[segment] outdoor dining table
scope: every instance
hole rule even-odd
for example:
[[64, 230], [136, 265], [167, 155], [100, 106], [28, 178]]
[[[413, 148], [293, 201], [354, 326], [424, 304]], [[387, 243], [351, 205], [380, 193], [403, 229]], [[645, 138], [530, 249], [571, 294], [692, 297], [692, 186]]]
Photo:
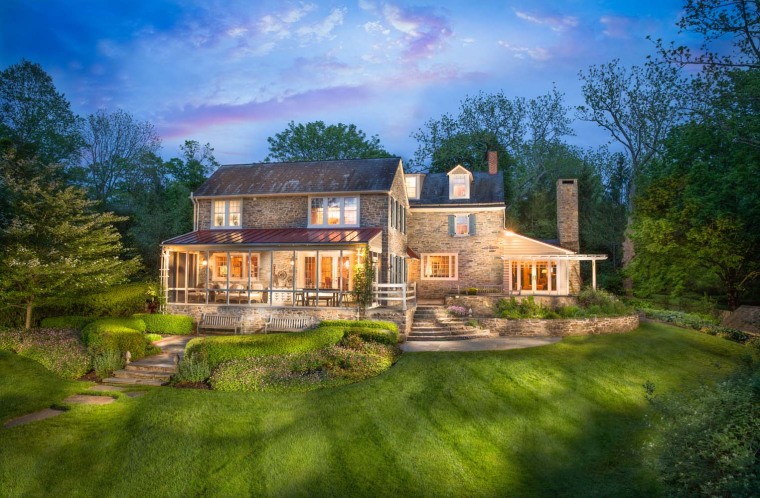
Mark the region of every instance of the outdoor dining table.
[[326, 306], [334, 306], [338, 300], [339, 290], [337, 289], [315, 289], [304, 289], [304, 293], [303, 297], [305, 306], [310, 306], [312, 302], [316, 305], [324, 301]]

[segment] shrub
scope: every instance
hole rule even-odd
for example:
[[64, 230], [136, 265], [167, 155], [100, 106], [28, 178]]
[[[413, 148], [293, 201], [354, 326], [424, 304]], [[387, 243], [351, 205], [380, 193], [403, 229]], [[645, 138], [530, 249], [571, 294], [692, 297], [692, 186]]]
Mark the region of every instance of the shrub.
[[742, 344], [746, 343], [749, 339], [749, 335], [740, 330], [727, 327], [712, 325], [700, 330], [710, 335], [715, 335]]
[[184, 315], [154, 314], [149, 314], [139, 313], [132, 316], [145, 322], [147, 332], [165, 335], [188, 335], [194, 333], [194, 323], [192, 317]]
[[674, 324], [678, 326], [700, 330], [716, 324], [716, 320], [708, 316], [669, 310], [654, 310], [648, 309], [643, 311], [648, 318]]
[[133, 360], [139, 359], [156, 350], [147, 348], [148, 342], [143, 334], [146, 325], [142, 320], [134, 318], [103, 318], [95, 321], [85, 327], [82, 332], [82, 338], [95, 356], [108, 350], [116, 350], [122, 353], [129, 351]]
[[320, 322], [319, 326], [353, 328], [353, 327], [364, 328], [376, 328], [390, 330], [398, 333], [398, 328], [395, 322], [374, 320], [327, 320]]
[[13, 330], [0, 331], [0, 349], [10, 350], [22, 356], [35, 360], [49, 370], [64, 378], [71, 379], [77, 379], [89, 371], [91, 362], [86, 349], [79, 339], [78, 332], [74, 330], [51, 329], [32, 329], [27, 331]]
[[160, 340], [164, 338], [159, 334], [150, 333], [146, 333], [144, 336], [147, 342], [151, 343], [155, 342]]
[[69, 329], [82, 330], [87, 325], [97, 319], [97, 317], [81, 316], [60, 316], [56, 317], [50, 317], [46, 318], [41, 321], [41, 327], [44, 328]]
[[452, 315], [454, 316], [461, 317], [466, 317], [468, 314], [468, 309], [462, 306], [458, 306], [454, 305], [455, 306], [450, 306], [447, 308], [447, 312]]
[[321, 325], [315, 329], [304, 332], [241, 336], [230, 336], [199, 338], [191, 340], [186, 346], [185, 355], [191, 356], [203, 348], [207, 348], [208, 362], [212, 369], [223, 362], [234, 359], [287, 354], [310, 351], [336, 344], [341, 340], [344, 334], [344, 328]]
[[93, 356], [93, 367], [97, 376], [102, 379], [111, 376], [114, 371], [124, 368], [125, 362], [123, 355], [120, 351], [112, 349], [107, 349]]
[[578, 301], [581, 308], [586, 308], [586, 315], [617, 316], [630, 314], [635, 310], [624, 303], [614, 295], [606, 291], [588, 288], [581, 291], [578, 297]]
[[760, 461], [757, 456], [760, 451], [760, 373], [756, 364], [728, 380], [714, 386], [703, 386], [695, 392], [676, 395], [666, 400], [655, 401], [655, 406], [662, 415], [663, 423], [658, 429], [658, 436], [653, 444], [653, 451], [660, 456], [655, 464], [661, 480], [667, 489], [665, 495], [674, 496], [755, 496], [760, 486]]
[[466, 289], [466, 294], [469, 295], [477, 295], [478, 291], [478, 289], [473, 287]]
[[377, 328], [361, 327], [353, 327], [345, 330], [345, 336], [357, 336], [366, 341], [381, 343], [381, 344], [394, 345], [398, 343], [398, 334], [396, 331]]
[[209, 382], [214, 389], [222, 391], [245, 391], [249, 392], [264, 391], [304, 391], [354, 382], [374, 376], [389, 368], [399, 356], [397, 348], [381, 344], [360, 342], [354, 347], [332, 346], [316, 351], [288, 355], [260, 357], [233, 360], [224, 363], [214, 370]]
[[211, 375], [211, 369], [205, 354], [196, 354], [192, 356], [185, 356], [178, 365], [177, 372], [172, 379], [176, 382], [205, 382]]

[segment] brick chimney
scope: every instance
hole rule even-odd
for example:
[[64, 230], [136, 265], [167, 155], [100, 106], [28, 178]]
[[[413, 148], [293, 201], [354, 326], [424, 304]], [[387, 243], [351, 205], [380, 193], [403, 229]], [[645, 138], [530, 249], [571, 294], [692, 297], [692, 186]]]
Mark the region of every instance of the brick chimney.
[[490, 175], [495, 175], [498, 171], [498, 155], [497, 151], [488, 151], [487, 155], [488, 159], [488, 171]]
[[579, 215], [578, 204], [578, 184], [577, 179], [559, 179], [557, 182], [557, 213], [558, 235], [561, 247], [577, 252], [580, 252], [579, 241], [579, 226], [578, 219]]

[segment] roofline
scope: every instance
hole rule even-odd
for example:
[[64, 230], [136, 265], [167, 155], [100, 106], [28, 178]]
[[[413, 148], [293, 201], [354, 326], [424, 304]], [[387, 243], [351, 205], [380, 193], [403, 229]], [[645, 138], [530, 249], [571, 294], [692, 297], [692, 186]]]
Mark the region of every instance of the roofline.
[[363, 190], [361, 191], [340, 191], [318, 192], [301, 192], [279, 193], [245, 194], [233, 194], [227, 195], [223, 194], [213, 195], [195, 195], [194, 198], [200, 200], [218, 198], [230, 199], [231, 198], [247, 198], [270, 197], [314, 196], [321, 195], [327, 196], [330, 195], [347, 195], [386, 194], [390, 195], [392, 190]]
[[509, 234], [504, 236], [514, 236], [518, 237], [535, 242], [554, 249], [559, 249], [566, 252], [568, 254], [578, 254], [573, 251], [562, 247], [553, 245], [534, 238], [530, 237], [508, 230]]
[[467, 204], [410, 204], [410, 210], [414, 211], [423, 212], [427, 211], [430, 212], [439, 211], [460, 210], [464, 208], [476, 209], [492, 211], [504, 210], [506, 209], [506, 205], [502, 203], [487, 203], [475, 204], [471, 203]]
[[[383, 229], [380, 227], [366, 227], [362, 229], [377, 229], [381, 231], [371, 237], [365, 242], [322, 242], [300, 243], [279, 243], [269, 242], [247, 243], [226, 243], [214, 244], [204, 243], [200, 244], [186, 243], [166, 243], [170, 240], [200, 231], [196, 230], [179, 235], [163, 241], [160, 244], [161, 247], [168, 246], [206, 246], [213, 247], [223, 245], [256, 246], [266, 246], [270, 245], [277, 246], [294, 246], [317, 245], [340, 245], [363, 244], [369, 244], [377, 238], [383, 236]], [[206, 229], [205, 231], [217, 231], [221, 232], [225, 230], [230, 231], [253, 230], [263, 230], [261, 229], [230, 229], [210, 230]], [[316, 230], [327, 231], [332, 230], [327, 228], [305, 228], [308, 230]], [[351, 230], [350, 228], [344, 230]]]
[[272, 165], [291, 164], [314, 163], [339, 162], [340, 161], [365, 161], [380, 160], [397, 159], [402, 162], [401, 156], [386, 156], [388, 157], [366, 158], [355, 158], [337, 159], [315, 160], [285, 161], [263, 162], [241, 163], [237, 163], [221, 165], [216, 169], [227, 167], [237, 167], [244, 166], [248, 167], [258, 165]]
[[603, 254], [581, 254], [573, 253], [571, 254], [535, 254], [537, 255], [530, 254], [526, 254], [507, 256], [501, 256], [501, 260], [536, 260], [541, 259], [545, 260], [552, 259], [575, 260], [607, 260], [609, 255]]

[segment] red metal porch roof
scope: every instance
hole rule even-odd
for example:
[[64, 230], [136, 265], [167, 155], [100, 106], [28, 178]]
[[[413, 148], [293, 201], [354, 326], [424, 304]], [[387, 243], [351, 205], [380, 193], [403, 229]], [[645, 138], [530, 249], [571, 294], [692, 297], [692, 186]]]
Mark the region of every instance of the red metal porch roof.
[[232, 244], [265, 245], [357, 244], [370, 242], [374, 238], [382, 233], [382, 228], [330, 229], [302, 228], [285, 228], [281, 229], [235, 229], [201, 230], [188, 233], [166, 240], [161, 245], [227, 245]]

